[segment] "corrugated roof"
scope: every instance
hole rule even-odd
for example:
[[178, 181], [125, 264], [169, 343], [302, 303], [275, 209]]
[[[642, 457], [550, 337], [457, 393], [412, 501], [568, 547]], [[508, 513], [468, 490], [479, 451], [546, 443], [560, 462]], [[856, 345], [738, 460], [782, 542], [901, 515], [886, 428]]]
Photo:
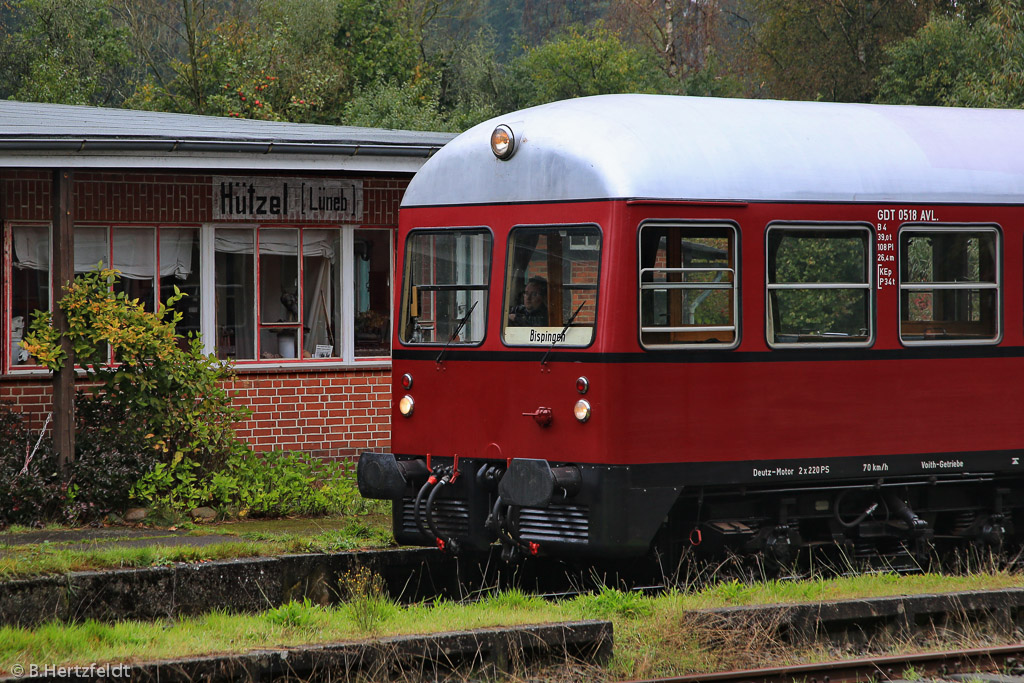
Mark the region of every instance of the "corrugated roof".
[[324, 165], [342, 170], [415, 171], [424, 160], [453, 138], [453, 134], [262, 121], [233, 118], [0, 100], [0, 166], [140, 167], [229, 169], [325, 170]]
[[[628, 198], [740, 201], [946, 202], [1024, 203], [1024, 110], [975, 109], [681, 97], [650, 95], [609, 95], [562, 101], [500, 116], [464, 132], [424, 165], [404, 195], [403, 206]], [[518, 149], [508, 161], [496, 160], [489, 147], [490, 135], [496, 124], [507, 124], [515, 133]]]

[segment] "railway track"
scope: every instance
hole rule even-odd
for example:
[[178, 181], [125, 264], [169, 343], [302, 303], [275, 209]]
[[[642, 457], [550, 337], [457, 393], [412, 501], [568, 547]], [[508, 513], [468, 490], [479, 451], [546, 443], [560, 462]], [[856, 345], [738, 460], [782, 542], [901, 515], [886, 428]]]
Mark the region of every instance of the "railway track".
[[709, 673], [636, 681], [632, 683], [857, 683], [911, 680], [920, 683], [931, 680], [988, 683], [1024, 683], [1024, 642], [1012, 645], [985, 648], [909, 654], [746, 670]]

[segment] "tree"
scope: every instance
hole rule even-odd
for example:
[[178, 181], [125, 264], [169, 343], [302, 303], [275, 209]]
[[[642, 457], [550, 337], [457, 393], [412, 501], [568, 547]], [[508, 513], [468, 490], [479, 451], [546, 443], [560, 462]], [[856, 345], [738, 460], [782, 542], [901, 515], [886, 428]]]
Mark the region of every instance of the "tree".
[[417, 84], [379, 83], [366, 89], [347, 103], [344, 107], [341, 118], [346, 125], [401, 129], [447, 131], [449, 127], [440, 111], [431, 82], [421, 81]]
[[794, 99], [859, 102], [874, 98], [874, 82], [883, 62], [885, 46], [912, 34], [925, 23], [936, 3], [919, 0], [751, 0], [752, 9], [764, 20], [752, 27], [751, 37], [758, 70], [771, 96]]
[[879, 73], [877, 101], [885, 103], [982, 107], [1024, 107], [1024, 4], [1019, 0], [992, 0], [990, 15], [984, 15], [963, 11], [953, 16], [935, 16], [914, 35], [890, 47], [886, 52], [888, 62]]
[[509, 89], [508, 109], [582, 96], [626, 92], [654, 93], [671, 91], [672, 85], [657, 66], [656, 57], [650, 51], [627, 45], [614, 33], [599, 25], [585, 30], [574, 27], [552, 40], [537, 47], [529, 49], [512, 63], [508, 82], [518, 86], [519, 90]]
[[210, 50], [215, 41], [215, 32], [219, 16], [231, 17], [240, 22], [250, 15], [248, 4], [241, 0], [138, 0], [118, 6], [120, 19], [129, 28], [133, 47], [147, 70], [147, 80], [128, 102], [129, 107], [200, 114], [208, 114], [207, 99], [217, 80], [216, 65], [211, 62]]
[[4, 58], [0, 70], [0, 96], [28, 101], [73, 104], [108, 105], [121, 105], [134, 89], [140, 72], [127, 45], [128, 31], [116, 22], [107, 0], [21, 0], [12, 6], [0, 48]]
[[632, 40], [645, 43], [662, 57], [662, 68], [672, 80], [681, 80], [702, 70], [717, 41], [717, 24], [721, 15], [720, 0], [616, 0], [612, 11], [615, 22], [623, 27]]

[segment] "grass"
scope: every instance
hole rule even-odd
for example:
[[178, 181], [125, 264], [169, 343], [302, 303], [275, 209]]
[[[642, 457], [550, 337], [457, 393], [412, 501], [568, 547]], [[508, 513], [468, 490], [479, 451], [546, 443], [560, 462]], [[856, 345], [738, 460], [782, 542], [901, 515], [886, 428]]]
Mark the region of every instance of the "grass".
[[379, 579], [363, 569], [343, 578], [340, 587], [346, 601], [334, 606], [323, 606], [304, 601], [290, 603], [256, 615], [236, 615], [218, 612], [202, 616], [155, 622], [128, 621], [115, 623], [49, 624], [36, 629], [0, 628], [0, 670], [9, 671], [16, 665], [118, 663], [261, 648], [360, 639], [370, 636], [409, 634], [599, 618], [614, 621], [615, 655], [605, 674], [618, 678], [640, 678], [800, 661], [829, 658], [836, 654], [814, 646], [799, 652], [762, 624], [711, 626], [694, 619], [694, 610], [719, 606], [830, 601], [835, 599], [1015, 587], [1024, 586], [1021, 574], [994, 571], [969, 577], [932, 575], [906, 576], [883, 575], [746, 585], [731, 581], [690, 593], [675, 592], [655, 597], [609, 589], [553, 604], [513, 589], [466, 605], [445, 601], [401, 607], [384, 598]]
[[[163, 546], [155, 544], [138, 547], [116, 545], [120, 541], [142, 541], [156, 538], [159, 534], [110, 537], [94, 541], [45, 542], [21, 545], [12, 544], [0, 545], [0, 580], [91, 570], [159, 566], [182, 562], [194, 562], [301, 553], [335, 552], [365, 548], [383, 548], [393, 544], [389, 517], [382, 515], [367, 515], [334, 519], [306, 520], [259, 520], [211, 525], [190, 529], [188, 535], [211, 535], [230, 536], [238, 539], [201, 546]], [[11, 528], [6, 535], [36, 531]]]

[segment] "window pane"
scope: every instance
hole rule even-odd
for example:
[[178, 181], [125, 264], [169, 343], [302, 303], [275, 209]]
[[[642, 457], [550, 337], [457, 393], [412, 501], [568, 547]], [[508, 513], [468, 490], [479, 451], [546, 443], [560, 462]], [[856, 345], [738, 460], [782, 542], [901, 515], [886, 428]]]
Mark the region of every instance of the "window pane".
[[505, 288], [505, 299], [508, 309], [503, 327], [503, 339], [511, 345], [548, 345], [557, 340], [559, 344], [579, 346], [588, 344], [593, 340], [596, 318], [598, 271], [600, 256], [600, 230], [594, 226], [575, 227], [516, 228], [511, 232]]
[[995, 282], [996, 233], [994, 232], [951, 231], [906, 231], [901, 234], [901, 283], [974, 282]]
[[183, 315], [177, 326], [177, 332], [187, 339], [190, 334], [199, 335], [201, 315], [200, 266], [200, 251], [199, 230], [194, 228], [161, 228], [159, 232], [160, 286], [160, 301], [165, 304], [173, 294], [176, 285], [186, 296], [177, 303], [176, 310]]
[[258, 233], [259, 244], [260, 340], [260, 359], [297, 358], [299, 310], [298, 273], [298, 248], [299, 232], [295, 229], [260, 229]]
[[76, 275], [92, 271], [98, 267], [103, 268], [110, 267], [108, 243], [108, 229], [104, 227], [75, 227], [74, 232], [74, 269]]
[[401, 338], [405, 343], [474, 344], [483, 341], [487, 314], [487, 291], [490, 275], [492, 237], [488, 231], [480, 229], [442, 231], [420, 231], [411, 233], [407, 242], [403, 291]]
[[[354, 244], [353, 269], [355, 301], [355, 357], [386, 356], [390, 354], [391, 304], [390, 280], [391, 262], [391, 236], [389, 231], [379, 230], [354, 230]], [[485, 316], [485, 308], [478, 311]]]
[[770, 259], [774, 259], [774, 266], [769, 273], [769, 283], [868, 283], [868, 233], [865, 229], [854, 232], [842, 231], [799, 231], [771, 230], [769, 240]]
[[121, 272], [119, 290], [124, 292], [129, 299], [138, 299], [147, 311], [151, 312], [155, 311], [155, 286], [156, 240], [154, 228], [114, 228], [112, 232], [113, 252], [112, 256], [113, 268]]
[[340, 323], [341, 292], [340, 287], [340, 231], [336, 229], [307, 229], [302, 231], [303, 249], [303, 290], [304, 334], [303, 357], [329, 358], [341, 356], [341, 346], [337, 337], [338, 331], [343, 329]]
[[999, 284], [997, 274], [997, 232], [993, 230], [926, 230], [906, 229], [900, 235], [901, 338], [908, 342], [951, 341], [991, 341], [998, 337]]
[[254, 237], [252, 229], [233, 229], [217, 228], [215, 235], [217, 354], [219, 358], [255, 359], [255, 292], [253, 255], [254, 251]]
[[768, 234], [768, 338], [774, 344], [801, 344], [870, 343], [872, 319], [870, 281], [870, 231], [866, 229], [825, 228], [819, 229], [792, 228], [770, 228]]
[[640, 234], [641, 293], [640, 298], [641, 342], [646, 346], [693, 344], [731, 344], [736, 340], [735, 271], [735, 232], [729, 227], [664, 225], [643, 225]]
[[11, 352], [11, 365], [23, 365], [32, 362], [27, 352], [18, 345], [32, 319], [32, 313], [37, 310], [49, 310], [49, 228], [44, 226], [14, 226], [11, 283], [12, 287]]
[[789, 289], [772, 292], [773, 304], [777, 310], [777, 321], [774, 339], [775, 343], [858, 341], [866, 340], [869, 335], [869, 321], [868, 290], [840, 289]]

